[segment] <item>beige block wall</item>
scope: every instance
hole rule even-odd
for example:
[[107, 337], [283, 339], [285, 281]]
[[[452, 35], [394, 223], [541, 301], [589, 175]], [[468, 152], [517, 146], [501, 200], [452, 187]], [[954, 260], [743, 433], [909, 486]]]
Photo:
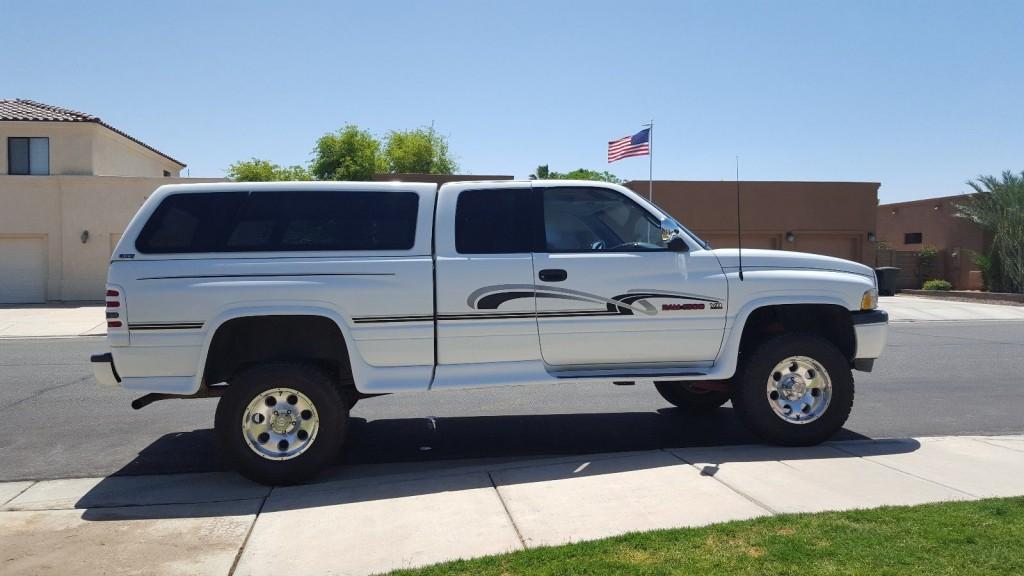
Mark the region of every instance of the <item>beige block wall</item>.
[[[45, 237], [47, 246], [48, 273], [47, 278], [47, 300], [102, 300], [113, 237], [120, 234], [146, 198], [159, 186], [172, 183], [218, 182], [223, 179], [183, 179], [83, 176], [13, 176], [1, 175], [0, 182], [0, 235]], [[83, 243], [81, 238], [84, 231], [90, 232], [87, 241]]]

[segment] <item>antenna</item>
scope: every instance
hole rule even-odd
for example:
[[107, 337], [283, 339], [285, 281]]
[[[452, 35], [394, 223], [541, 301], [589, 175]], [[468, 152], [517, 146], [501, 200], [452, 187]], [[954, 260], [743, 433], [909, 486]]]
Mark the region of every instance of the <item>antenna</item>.
[[741, 211], [741, 205], [740, 201], [741, 197], [740, 191], [739, 168], [739, 158], [737, 154], [736, 159], [736, 205], [737, 227], [738, 253], [738, 272], [740, 281], [744, 281], [742, 258], [742, 234]]

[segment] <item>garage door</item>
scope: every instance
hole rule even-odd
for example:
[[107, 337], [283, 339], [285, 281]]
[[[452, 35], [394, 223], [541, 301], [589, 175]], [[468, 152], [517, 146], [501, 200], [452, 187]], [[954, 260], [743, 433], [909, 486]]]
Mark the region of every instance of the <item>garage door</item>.
[[854, 236], [849, 236], [838, 234], [797, 233], [795, 249], [799, 251], [831, 256], [859, 262], [860, 261], [859, 238]]
[[46, 243], [44, 238], [0, 238], [0, 303], [34, 303], [45, 302], [46, 286]]
[[[751, 233], [744, 232], [742, 239], [744, 248], [753, 249], [768, 249], [775, 250], [779, 249], [779, 234]], [[703, 233], [697, 232], [698, 236], [711, 244], [712, 248], [735, 248], [738, 244], [737, 234], [735, 232], [723, 233]]]

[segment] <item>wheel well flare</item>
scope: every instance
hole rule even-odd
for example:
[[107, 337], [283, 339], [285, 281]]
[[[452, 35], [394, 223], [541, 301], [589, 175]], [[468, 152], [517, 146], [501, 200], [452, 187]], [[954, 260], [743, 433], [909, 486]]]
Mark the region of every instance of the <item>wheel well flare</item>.
[[856, 339], [849, 311], [841, 306], [822, 304], [792, 304], [767, 306], [756, 309], [749, 316], [744, 326], [740, 346], [740, 352], [749, 351], [765, 340], [784, 333], [808, 333], [817, 335], [834, 344], [851, 362], [856, 352]]
[[269, 315], [237, 318], [228, 321], [220, 326], [211, 341], [204, 370], [204, 386], [230, 381], [232, 377], [248, 367], [258, 363], [288, 361], [310, 363], [320, 366], [340, 381], [351, 383], [349, 357], [345, 340], [337, 324], [329, 318], [311, 315]]

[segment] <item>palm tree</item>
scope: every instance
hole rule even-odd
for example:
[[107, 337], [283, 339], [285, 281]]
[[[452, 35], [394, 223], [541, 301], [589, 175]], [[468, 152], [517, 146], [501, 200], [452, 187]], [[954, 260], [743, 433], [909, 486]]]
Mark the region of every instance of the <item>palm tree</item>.
[[534, 174], [531, 174], [529, 178], [532, 180], [537, 179], [549, 179], [550, 175], [549, 165], [539, 165], [536, 169]]
[[1024, 292], [1024, 172], [1017, 174], [1005, 170], [1000, 178], [993, 176], [981, 176], [976, 180], [967, 183], [976, 192], [958, 207], [958, 216], [968, 219], [992, 234], [991, 262], [999, 269], [992, 271], [1003, 280], [1002, 289], [1014, 292]]

